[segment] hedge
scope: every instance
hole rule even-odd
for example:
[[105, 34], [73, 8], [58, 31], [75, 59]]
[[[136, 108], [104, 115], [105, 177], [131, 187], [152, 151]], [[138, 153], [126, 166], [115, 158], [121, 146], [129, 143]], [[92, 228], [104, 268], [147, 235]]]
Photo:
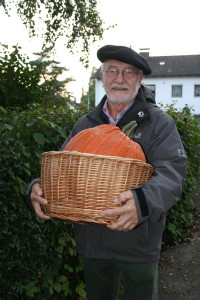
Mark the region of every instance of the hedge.
[[197, 116], [193, 115], [192, 110], [187, 106], [180, 110], [176, 109], [174, 104], [164, 107], [165, 111], [172, 117], [175, 122], [188, 158], [187, 179], [183, 188], [182, 194], [179, 202], [170, 209], [167, 215], [166, 228], [163, 235], [163, 249], [172, 245], [183, 242], [187, 241], [191, 233], [191, 229], [195, 226], [196, 218], [196, 205], [195, 200], [197, 196], [197, 186], [199, 182], [200, 176], [200, 119], [197, 118]]
[[5, 299], [60, 299], [84, 299], [85, 292], [84, 290], [82, 270], [79, 258], [75, 249], [75, 243], [73, 237], [73, 229], [70, 223], [52, 219], [46, 222], [39, 219], [30, 208], [24, 195], [27, 188], [27, 184], [40, 173], [40, 158], [42, 152], [50, 150], [58, 150], [69, 132], [81, 113], [67, 108], [56, 112], [50, 111], [44, 114], [37, 108], [25, 112], [20, 110], [7, 111], [1, 107], [0, 144], [1, 161], [0, 174], [1, 195], [0, 202], [1, 217], [0, 224], [0, 228], [1, 232], [0, 241], [1, 246], [0, 251], [0, 298]]
[[[58, 150], [74, 124], [79, 117], [85, 113], [84, 109], [73, 110], [68, 107], [59, 109], [55, 113], [52, 109], [44, 114], [37, 106], [25, 111], [0, 109], [0, 175], [1, 194], [0, 201], [1, 218], [0, 223], [0, 299], [34, 299], [38, 300], [57, 299], [77, 299], [82, 300], [86, 299], [84, 287], [82, 267], [79, 256], [75, 249], [75, 242], [73, 236], [73, 227], [71, 223], [53, 219], [44, 222], [38, 218], [30, 208], [24, 195], [28, 184], [33, 178], [37, 177], [40, 171], [41, 152], [52, 150]], [[200, 171], [200, 129], [198, 121], [187, 107], [180, 111], [176, 110], [173, 105], [165, 108], [168, 113], [175, 121], [183, 142], [189, 160], [187, 180], [180, 201], [168, 212], [166, 228], [163, 237], [163, 248], [186, 240], [190, 234], [191, 229], [195, 221], [195, 210], [194, 199]]]

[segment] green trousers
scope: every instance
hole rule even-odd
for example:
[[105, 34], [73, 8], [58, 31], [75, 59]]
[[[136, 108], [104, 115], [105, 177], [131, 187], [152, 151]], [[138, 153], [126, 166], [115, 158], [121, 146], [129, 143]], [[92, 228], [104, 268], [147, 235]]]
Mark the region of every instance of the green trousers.
[[157, 286], [158, 280], [158, 262], [150, 263], [135, 263], [127, 262], [116, 260], [98, 259], [88, 258], [82, 257], [82, 261], [84, 270], [87, 298], [89, 300], [116, 300], [118, 295], [120, 284], [122, 279], [123, 288], [124, 292], [123, 300], [157, 300], [158, 295], [158, 290]]

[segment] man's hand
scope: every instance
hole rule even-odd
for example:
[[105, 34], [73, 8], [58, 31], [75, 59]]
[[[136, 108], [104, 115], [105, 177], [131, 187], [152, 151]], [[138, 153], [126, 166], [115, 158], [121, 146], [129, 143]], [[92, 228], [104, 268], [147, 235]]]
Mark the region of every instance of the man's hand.
[[46, 200], [40, 196], [42, 196], [42, 191], [39, 184], [37, 183], [32, 186], [32, 190], [30, 196], [31, 202], [37, 216], [42, 219], [45, 220], [50, 219], [50, 217], [45, 215], [41, 209], [41, 204], [43, 205], [47, 204], [47, 200]]
[[106, 216], [119, 216], [117, 222], [110, 225], [107, 225], [107, 227], [113, 230], [126, 231], [133, 230], [131, 229], [135, 228], [138, 223], [138, 215], [134, 197], [131, 191], [130, 190], [119, 194], [117, 198], [117, 199], [114, 200], [118, 203], [125, 203], [121, 207], [110, 209], [105, 210], [101, 213], [102, 217]]

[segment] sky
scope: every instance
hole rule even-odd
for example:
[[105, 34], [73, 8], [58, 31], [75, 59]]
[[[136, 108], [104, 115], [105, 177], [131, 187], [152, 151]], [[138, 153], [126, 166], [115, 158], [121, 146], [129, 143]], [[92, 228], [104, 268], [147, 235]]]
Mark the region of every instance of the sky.
[[[77, 80], [69, 87], [79, 102], [83, 90], [87, 91], [88, 84], [91, 73], [92, 67], [100, 68], [100, 63], [95, 55], [98, 48], [104, 45], [109, 44], [130, 46], [139, 53], [141, 48], [149, 48], [151, 56], [173, 55], [196, 54], [200, 54], [200, 49], [199, 30], [200, 26], [199, 22], [200, 0], [194, 0], [187, 1], [175, 0], [98, 0], [98, 5], [97, 9], [106, 26], [117, 24], [115, 27], [105, 32], [103, 40], [92, 44], [90, 50], [90, 65], [87, 71], [79, 61], [79, 56], [75, 54], [73, 55], [69, 54], [65, 48], [63, 40], [59, 40], [56, 47], [57, 59], [61, 62], [61, 66], [65, 66], [71, 71], [67, 74]], [[8, 18], [3, 11], [2, 7], [0, 7], [0, 42], [11, 45], [20, 44], [22, 47], [23, 52], [33, 58], [32, 53], [41, 51], [42, 42], [40, 38], [29, 39], [28, 32], [23, 25], [21, 20], [17, 17], [15, 12], [12, 13], [11, 18]]]

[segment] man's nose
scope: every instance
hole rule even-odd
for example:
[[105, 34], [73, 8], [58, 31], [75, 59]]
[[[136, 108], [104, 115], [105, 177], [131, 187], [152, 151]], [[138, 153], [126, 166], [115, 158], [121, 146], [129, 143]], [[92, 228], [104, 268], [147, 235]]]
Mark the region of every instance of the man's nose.
[[123, 71], [119, 71], [117, 77], [116, 76], [115, 81], [119, 82], [123, 82], [124, 80], [124, 78]]

